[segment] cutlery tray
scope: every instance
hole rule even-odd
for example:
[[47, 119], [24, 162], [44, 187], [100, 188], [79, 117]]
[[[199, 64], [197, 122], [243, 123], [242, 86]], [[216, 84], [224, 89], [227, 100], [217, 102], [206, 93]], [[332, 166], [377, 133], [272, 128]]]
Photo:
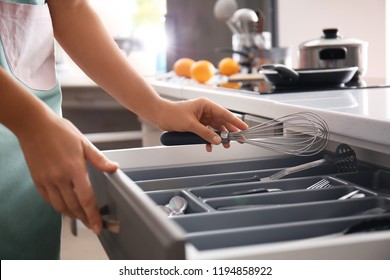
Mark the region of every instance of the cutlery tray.
[[[387, 194], [390, 187], [390, 172], [365, 164], [359, 163], [357, 172], [338, 174], [331, 163], [293, 174], [274, 181], [245, 181], [256, 176], [260, 178], [269, 176], [285, 168], [318, 159], [319, 157], [302, 158], [292, 157], [282, 158], [265, 158], [257, 160], [237, 160], [185, 165], [173, 165], [157, 168], [153, 167], [123, 170], [121, 177], [128, 181], [130, 197], [124, 191], [114, 199], [123, 201], [111, 209], [112, 216], [121, 216], [121, 233], [116, 238], [105, 231], [102, 244], [109, 243], [114, 244], [119, 239], [128, 240], [119, 243], [113, 247], [125, 253], [119, 255], [109, 248], [112, 258], [188, 258], [188, 247], [197, 252], [209, 252], [213, 250], [285, 242], [300, 242], [343, 237], [343, 232], [352, 226], [377, 219], [384, 219], [390, 225], [390, 198]], [[181, 196], [189, 203], [182, 215], [168, 216], [156, 206], [167, 205], [172, 196]], [[96, 185], [120, 185], [115, 178], [100, 175], [93, 176]], [[235, 192], [249, 191], [256, 188], [278, 189], [278, 191], [239, 195], [231, 195]], [[323, 189], [306, 189], [322, 179], [327, 179], [333, 186]], [[339, 198], [355, 190], [364, 197], [339, 200]], [[138, 244], [155, 244], [149, 248], [150, 254], [139, 252]], [[106, 191], [104, 195], [100, 192], [100, 202], [106, 204], [111, 191]], [[145, 237], [145, 240], [128, 241], [131, 236]], [[370, 209], [384, 208], [383, 213], [370, 213]], [[168, 251], [185, 250], [172, 256]], [[210, 184], [227, 180], [224, 184], [210, 185]], [[235, 179], [245, 179], [244, 182], [234, 183]], [[99, 176], [104, 182], [97, 180]]]
[[[181, 189], [149, 191], [145, 193], [158, 205], [166, 205], [173, 196], [181, 196], [189, 203], [184, 215], [166, 217], [173, 220], [185, 231], [188, 238], [198, 250], [205, 250], [264, 243], [303, 239], [313, 237], [338, 233], [342, 236], [342, 231], [353, 225], [365, 220], [381, 216], [390, 218], [390, 213], [370, 215], [364, 213], [368, 210], [381, 207], [390, 209], [390, 199], [386, 196], [380, 195], [365, 187], [331, 176], [316, 176], [305, 178], [281, 179], [269, 182], [244, 183], [215, 186], [194, 187]], [[226, 195], [235, 191], [249, 190], [254, 188], [277, 189], [281, 191], [244, 195]], [[314, 190], [305, 189], [325, 177], [331, 183], [333, 187]], [[361, 198], [342, 200], [337, 199], [355, 190], [359, 190], [365, 197]], [[228, 209], [231, 205], [234, 209]]]

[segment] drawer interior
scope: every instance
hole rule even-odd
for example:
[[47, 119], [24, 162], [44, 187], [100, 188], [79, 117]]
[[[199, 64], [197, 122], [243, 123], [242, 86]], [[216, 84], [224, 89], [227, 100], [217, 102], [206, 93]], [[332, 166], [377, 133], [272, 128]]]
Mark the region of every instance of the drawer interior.
[[[123, 255], [148, 258], [148, 254], [143, 251], [138, 255], [136, 248], [142, 248], [146, 243], [157, 256], [180, 258], [184, 255], [183, 251], [177, 252], [185, 243], [190, 244], [197, 250], [202, 251], [276, 242], [301, 241], [308, 239], [334, 238], [343, 237], [348, 229], [359, 227], [358, 233], [390, 229], [390, 197], [386, 191], [390, 188], [390, 172], [364, 163], [358, 163], [358, 172], [340, 173], [333, 164], [326, 164], [292, 174], [276, 180], [267, 180], [263, 179], [286, 168], [322, 158], [324, 154], [311, 157], [284, 157], [262, 158], [254, 160], [237, 160], [203, 163], [127, 169], [123, 170], [124, 182], [119, 183], [109, 174], [100, 186], [111, 191], [107, 186], [109, 180], [115, 188], [120, 185], [117, 196], [124, 201], [114, 209], [116, 213], [130, 213], [138, 218], [127, 217], [119, 237], [111, 240], [133, 240], [132, 236], [137, 232], [138, 240], [128, 242]], [[174, 196], [185, 200], [186, 206], [182, 213], [165, 212]], [[321, 180], [327, 180], [328, 184], [326, 188], [310, 189]], [[155, 243], [152, 247], [143, 237], [146, 232]], [[99, 199], [106, 201], [109, 194], [103, 194]], [[126, 223], [131, 220], [137, 221], [137, 225]], [[150, 201], [146, 206], [138, 200]], [[355, 195], [345, 199], [341, 199], [351, 193]], [[160, 254], [160, 250], [166, 250], [168, 254]], [[99, 185], [98, 179], [92, 185]]]
[[[327, 164], [293, 174], [274, 181], [254, 181], [253, 177], [261, 178], [269, 176], [287, 167], [303, 163], [301, 158], [288, 158], [283, 160], [275, 159], [268, 165], [267, 159], [245, 162], [234, 162], [210, 165], [191, 165], [192, 171], [187, 173], [187, 167], [167, 168], [168, 172], [159, 178], [152, 170], [126, 171], [130, 179], [133, 175], [140, 180], [134, 182], [158, 205], [168, 205], [171, 198], [179, 195], [189, 203], [183, 214], [167, 216], [166, 218], [175, 222], [185, 233], [187, 240], [199, 250], [212, 250], [212, 249], [314, 238], [330, 238], [342, 236], [345, 230], [354, 225], [382, 217], [390, 225], [390, 198], [371, 186], [373, 176], [367, 178], [366, 174], [372, 174], [376, 172], [371, 166], [360, 164], [357, 172], [339, 174], [331, 164]], [[322, 180], [327, 180], [331, 186], [326, 188], [307, 189]], [[339, 199], [353, 192], [357, 193], [349, 199]], [[387, 180], [381, 180], [386, 186], [381, 185], [380, 189], [387, 187]], [[185, 175], [181, 174], [181, 170], [186, 170]], [[316, 158], [311, 158], [304, 161], [311, 161]]]

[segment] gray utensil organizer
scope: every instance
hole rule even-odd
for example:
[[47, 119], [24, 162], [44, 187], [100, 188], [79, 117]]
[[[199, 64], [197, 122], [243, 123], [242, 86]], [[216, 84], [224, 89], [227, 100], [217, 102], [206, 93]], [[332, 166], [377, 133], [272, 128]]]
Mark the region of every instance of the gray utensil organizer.
[[[323, 240], [327, 238], [342, 238], [345, 230], [359, 223], [379, 218], [390, 219], [390, 213], [366, 214], [369, 209], [390, 207], [390, 198], [387, 194], [390, 189], [390, 172], [359, 162], [359, 172], [337, 174], [332, 163], [297, 173], [275, 181], [265, 182], [250, 182], [205, 186], [207, 184], [223, 180], [254, 177], [266, 177], [284, 168], [321, 158], [320, 156], [306, 158], [292, 157], [263, 158], [258, 160], [237, 160], [209, 163], [121, 170], [113, 174], [104, 174], [90, 168], [91, 181], [96, 191], [98, 201], [101, 206], [108, 206], [110, 212], [103, 218], [118, 220], [120, 224], [120, 233], [112, 233], [105, 229], [99, 237], [110, 258], [117, 259], [182, 259], [189, 258], [189, 248], [197, 253], [197, 257], [202, 258], [202, 254], [229, 248], [247, 248], [264, 244], [281, 244], [285, 242], [303, 242], [307, 240]], [[187, 199], [188, 205], [183, 215], [167, 217], [156, 205], [166, 205], [172, 197], [177, 195]], [[253, 188], [280, 189], [280, 191], [236, 196], [229, 196], [231, 192], [255, 189]], [[309, 190], [305, 189], [323, 178], [328, 179], [333, 186], [325, 189]], [[346, 200], [338, 200], [341, 196], [358, 189], [366, 197]], [[257, 207], [227, 210], [218, 210], [222, 207], [254, 205]], [[223, 258], [230, 258], [228, 254]]]

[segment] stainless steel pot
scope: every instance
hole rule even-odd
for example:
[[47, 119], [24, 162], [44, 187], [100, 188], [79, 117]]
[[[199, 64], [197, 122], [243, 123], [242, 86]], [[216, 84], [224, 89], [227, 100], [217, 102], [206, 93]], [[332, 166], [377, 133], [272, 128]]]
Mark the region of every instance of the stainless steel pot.
[[318, 39], [306, 41], [299, 46], [299, 64], [300, 68], [329, 68], [352, 67], [357, 66], [358, 70], [354, 78], [358, 78], [364, 76], [367, 70], [367, 55], [368, 43], [359, 39], [345, 38], [341, 37], [338, 32], [338, 29], [323, 29], [324, 36]]

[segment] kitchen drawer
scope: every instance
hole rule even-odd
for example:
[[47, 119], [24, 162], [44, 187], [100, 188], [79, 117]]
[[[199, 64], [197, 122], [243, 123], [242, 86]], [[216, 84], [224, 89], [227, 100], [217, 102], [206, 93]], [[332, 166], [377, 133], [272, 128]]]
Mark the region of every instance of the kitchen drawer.
[[[120, 231], [115, 233], [105, 229], [99, 237], [109, 257], [115, 259], [222, 259], [245, 258], [299, 259], [303, 258], [322, 259], [377, 259], [390, 258], [390, 230], [349, 234], [345, 234], [346, 229], [373, 223], [389, 227], [390, 215], [390, 197], [384, 192], [377, 192], [375, 188], [382, 190], [389, 189], [387, 171], [359, 162], [359, 172], [338, 174], [331, 165], [321, 166], [270, 182], [236, 182], [231, 179], [268, 176], [286, 167], [308, 162], [324, 156], [324, 154], [303, 158], [270, 154], [258, 148], [254, 149], [245, 145], [233, 144], [231, 150], [217, 149], [209, 155], [196, 146], [180, 147], [164, 147], [133, 149], [106, 152], [107, 156], [121, 164], [121, 169], [112, 174], [101, 173], [90, 167], [90, 177], [96, 193], [99, 205], [103, 207], [106, 224], [119, 223]], [[168, 217], [158, 206], [167, 204], [174, 195], [185, 199], [188, 205], [183, 214]], [[369, 180], [363, 181], [359, 179], [363, 174], [380, 172], [382, 179], [372, 188]], [[332, 184], [331, 188], [311, 190], [306, 188], [322, 179], [327, 179]], [[238, 195], [231, 194], [238, 191], [252, 190], [256, 188], [279, 189], [273, 192]], [[365, 197], [343, 200], [338, 199], [355, 190]], [[372, 209], [386, 209], [381, 212], [373, 212]], [[226, 180], [224, 184], [209, 184]]]

